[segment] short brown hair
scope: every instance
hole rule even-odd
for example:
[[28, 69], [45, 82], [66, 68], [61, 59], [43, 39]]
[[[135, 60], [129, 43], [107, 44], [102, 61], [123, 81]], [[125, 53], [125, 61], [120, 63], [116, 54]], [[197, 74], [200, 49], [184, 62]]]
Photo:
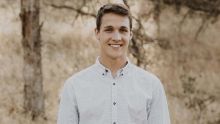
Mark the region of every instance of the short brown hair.
[[129, 8], [127, 5], [119, 4], [115, 4], [109, 3], [104, 5], [99, 9], [96, 19], [96, 28], [99, 32], [101, 25], [102, 21], [102, 17], [106, 14], [108, 13], [112, 13], [117, 14], [123, 16], [127, 16], [129, 19], [130, 29], [132, 29], [132, 19]]

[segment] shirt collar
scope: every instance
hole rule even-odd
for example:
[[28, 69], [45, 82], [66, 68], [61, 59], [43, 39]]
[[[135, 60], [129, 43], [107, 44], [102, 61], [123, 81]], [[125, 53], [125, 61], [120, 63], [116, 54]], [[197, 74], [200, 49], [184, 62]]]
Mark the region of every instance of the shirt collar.
[[[105, 66], [100, 63], [99, 58], [100, 57], [97, 57], [95, 65], [98, 67], [98, 73], [103, 76], [106, 76], [111, 74], [110, 69], [106, 68]], [[122, 77], [128, 73], [129, 71], [129, 67], [130, 69], [131, 64], [127, 56], [126, 60], [127, 58], [127, 62], [125, 66], [117, 71], [117, 77]]]

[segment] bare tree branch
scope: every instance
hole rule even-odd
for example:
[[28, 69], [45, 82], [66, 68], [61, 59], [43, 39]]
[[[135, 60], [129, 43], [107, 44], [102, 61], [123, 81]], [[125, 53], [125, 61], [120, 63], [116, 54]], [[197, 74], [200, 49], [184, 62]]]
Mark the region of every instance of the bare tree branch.
[[[218, 0], [161, 0], [159, 1], [169, 5], [175, 5], [178, 12], [181, 6], [185, 6], [194, 11], [199, 11], [209, 14], [213, 14], [211, 15], [215, 16], [220, 14], [220, 1]], [[155, 0], [151, 0], [153, 1]]]
[[194, 40], [195, 39], [196, 40], [201, 32], [206, 29], [207, 25], [208, 27], [209, 17], [207, 18], [206, 19], [207, 15], [205, 18], [204, 16], [200, 26], [196, 32]]
[[78, 8], [75, 8], [71, 6], [62, 5], [58, 5], [52, 4], [50, 6], [54, 8], [61, 9], [65, 9], [74, 11], [79, 14], [83, 16], [89, 16], [95, 18], [96, 18], [96, 15], [93, 13], [84, 12], [84, 11]]

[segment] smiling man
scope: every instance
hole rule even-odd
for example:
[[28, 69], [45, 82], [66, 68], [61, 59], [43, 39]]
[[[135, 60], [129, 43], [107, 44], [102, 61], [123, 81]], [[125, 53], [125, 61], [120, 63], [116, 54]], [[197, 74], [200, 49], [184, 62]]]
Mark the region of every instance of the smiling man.
[[58, 124], [170, 124], [170, 121], [167, 102], [163, 86], [158, 78], [152, 74], [136, 66], [129, 61], [127, 57], [127, 53], [129, 42], [132, 37], [132, 21], [129, 9], [127, 6], [119, 4], [106, 4], [99, 9], [96, 20], [96, 30], [95, 28], [96, 37], [100, 44], [100, 55], [97, 59], [95, 64], [79, 72], [68, 79], [65, 84], [62, 92], [58, 116]]

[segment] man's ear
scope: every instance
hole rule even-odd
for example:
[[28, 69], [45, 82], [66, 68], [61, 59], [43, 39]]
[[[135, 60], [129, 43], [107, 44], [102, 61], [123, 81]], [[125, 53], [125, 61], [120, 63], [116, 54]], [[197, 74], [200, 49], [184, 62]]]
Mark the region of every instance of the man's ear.
[[95, 35], [97, 40], [100, 40], [99, 36], [99, 32], [97, 28], [95, 28], [94, 31], [95, 31]]

